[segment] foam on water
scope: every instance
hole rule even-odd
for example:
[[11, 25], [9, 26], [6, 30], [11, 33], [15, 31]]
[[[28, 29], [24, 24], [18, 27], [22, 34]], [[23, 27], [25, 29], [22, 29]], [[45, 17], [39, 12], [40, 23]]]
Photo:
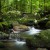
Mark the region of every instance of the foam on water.
[[[40, 33], [41, 30], [37, 29], [33, 27], [29, 27], [29, 31], [27, 31], [25, 32], [29, 35], [33, 35], [39, 33]], [[16, 40], [18, 39], [15, 40], [17, 45], [22, 46], [25, 44], [27, 43], [23, 40], [21, 42], [20, 39]], [[14, 33], [20, 33], [16, 31], [15, 31]]]
[[26, 32], [30, 35], [31, 35], [35, 34], [40, 33], [41, 30], [37, 29], [33, 27], [31, 28], [30, 26], [29, 31]]
[[26, 42], [24, 41], [20, 41], [16, 40], [16, 44], [21, 46], [22, 45], [26, 44]]

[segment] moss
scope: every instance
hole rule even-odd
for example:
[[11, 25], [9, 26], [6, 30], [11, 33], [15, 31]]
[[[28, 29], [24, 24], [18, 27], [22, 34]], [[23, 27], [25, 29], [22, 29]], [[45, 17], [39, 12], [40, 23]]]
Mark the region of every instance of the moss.
[[46, 24], [46, 28], [50, 28], [50, 22], [49, 20]]
[[34, 44], [37, 46], [42, 47], [49, 47], [50, 45], [50, 29], [46, 30], [40, 31], [42, 32], [38, 34], [40, 35], [34, 35], [34, 38], [32, 42]]
[[6, 22], [2, 22], [2, 24], [7, 25], [9, 24]]
[[29, 25], [27, 26], [32, 25], [34, 24], [34, 19], [25, 18], [22, 18], [17, 20], [20, 24]]
[[[26, 34], [25, 38], [26, 36], [26, 41], [27, 39], [30, 40], [32, 45], [36, 47], [50, 47], [50, 29], [48, 29], [46, 30], [41, 31], [38, 35], [34, 35], [28, 36]], [[23, 36], [24, 36], [24, 35], [23, 34]]]
[[0, 32], [2, 30], [3, 26], [2, 27], [2, 22], [0, 22]]

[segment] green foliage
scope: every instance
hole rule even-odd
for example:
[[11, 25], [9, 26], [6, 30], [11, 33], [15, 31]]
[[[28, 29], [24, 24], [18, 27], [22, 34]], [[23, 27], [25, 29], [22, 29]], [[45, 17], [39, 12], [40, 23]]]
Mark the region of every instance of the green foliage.
[[[23, 24], [27, 25], [27, 24], [34, 23], [34, 19], [25, 18], [22, 18], [17, 20], [20, 24]], [[32, 25], [33, 25], [34, 24], [32, 24]]]
[[1, 31], [3, 27], [1, 23], [0, 24], [0, 29]]
[[[45, 27], [50, 29], [50, 0], [20, 0], [19, 2], [18, 0], [0, 0], [0, 18], [3, 18], [4, 21], [0, 22], [0, 31], [3, 31], [4, 27], [3, 27], [3, 24], [6, 27], [6, 31], [9, 31], [7, 29], [9, 29], [9, 27], [11, 27], [11, 24], [13, 24], [13, 23], [17, 23], [17, 24], [20, 23], [20, 24], [25, 24], [26, 25], [32, 24], [33, 25], [34, 24], [34, 19], [36, 18], [38, 20], [37, 26], [40, 21], [41, 25], [40, 25], [40, 28], [43, 27], [43, 28]], [[35, 36], [28, 36], [28, 35], [24, 35], [24, 36], [27, 36], [27, 38], [29, 38], [32, 41], [33, 45], [35, 45], [35, 46], [43, 46], [44, 45], [44, 46], [47, 46], [47, 47], [50, 46], [50, 30], [45, 30], [40, 33], [39, 35], [35, 35]], [[22, 15], [23, 13], [29, 13], [30, 15], [27, 15], [25, 16], [25, 15], [24, 16]], [[45, 19], [46, 16], [49, 19], [49, 21], [45, 21], [44, 19]], [[44, 23], [42, 24], [42, 23]], [[33, 24], [32, 24], [33, 23]], [[43, 26], [42, 26], [43, 25]]]

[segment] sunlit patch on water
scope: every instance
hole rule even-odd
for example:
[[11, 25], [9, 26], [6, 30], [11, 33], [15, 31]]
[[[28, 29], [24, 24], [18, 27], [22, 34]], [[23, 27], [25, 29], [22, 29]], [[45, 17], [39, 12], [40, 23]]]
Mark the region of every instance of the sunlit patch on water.
[[26, 32], [30, 35], [31, 35], [35, 34], [40, 33], [41, 30], [37, 29], [36, 30], [33, 26], [32, 28], [30, 27], [29, 31]]

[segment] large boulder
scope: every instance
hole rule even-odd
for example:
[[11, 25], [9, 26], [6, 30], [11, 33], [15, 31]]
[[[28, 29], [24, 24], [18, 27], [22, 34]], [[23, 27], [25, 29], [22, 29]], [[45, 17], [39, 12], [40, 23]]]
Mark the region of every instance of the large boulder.
[[32, 41], [32, 44], [38, 47], [45, 47], [43, 48], [47, 47], [46, 48], [48, 47], [49, 49], [50, 45], [50, 29], [46, 30], [40, 31], [42, 32], [37, 35], [34, 35], [31, 41]]
[[25, 31], [29, 30], [28, 26], [22, 25], [15, 25], [17, 26], [13, 26], [13, 30], [16, 31]]

